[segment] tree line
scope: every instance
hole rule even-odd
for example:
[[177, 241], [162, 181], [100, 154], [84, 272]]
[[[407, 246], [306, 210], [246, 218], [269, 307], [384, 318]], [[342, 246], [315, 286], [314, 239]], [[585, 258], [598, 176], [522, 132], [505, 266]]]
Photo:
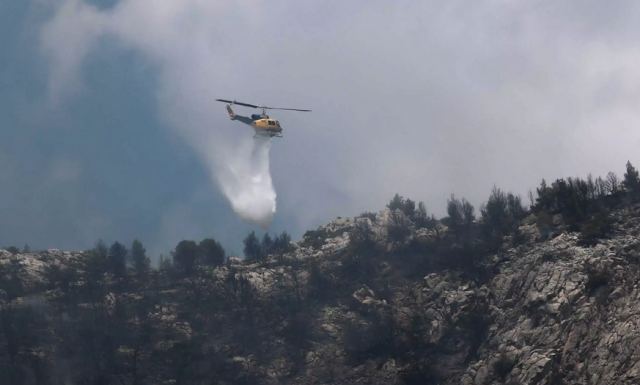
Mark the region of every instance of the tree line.
[[[427, 252], [440, 255], [447, 263], [460, 260], [462, 265], [469, 264], [480, 255], [497, 251], [507, 239], [513, 246], [523, 241], [520, 226], [524, 218], [531, 214], [543, 238], [566, 229], [580, 233], [579, 243], [590, 245], [609, 235], [612, 229], [611, 210], [621, 204], [633, 203], [640, 200], [640, 172], [628, 161], [624, 176], [620, 178], [611, 171], [605, 177], [569, 178], [559, 178], [549, 184], [543, 179], [537, 189], [529, 194], [529, 205], [525, 205], [520, 196], [494, 186], [485, 202], [481, 205], [478, 215], [474, 206], [464, 198], [459, 198], [452, 194], [447, 201], [446, 216], [438, 219], [428, 213], [424, 204], [396, 194], [388, 203], [389, 217], [386, 226], [387, 239], [391, 244], [405, 245], [405, 250], [421, 253]], [[376, 214], [364, 213], [356, 221], [350, 235], [352, 251], [360, 255], [384, 252], [376, 248], [375, 236], [372, 231], [370, 221], [376, 219]], [[421, 228], [432, 230], [436, 235], [437, 241], [428, 245], [429, 250], [425, 250], [423, 245], [416, 246], [415, 239], [407, 244], [410, 234]], [[317, 244], [313, 240], [317, 231], [306, 232], [304, 239], [310, 245]]]

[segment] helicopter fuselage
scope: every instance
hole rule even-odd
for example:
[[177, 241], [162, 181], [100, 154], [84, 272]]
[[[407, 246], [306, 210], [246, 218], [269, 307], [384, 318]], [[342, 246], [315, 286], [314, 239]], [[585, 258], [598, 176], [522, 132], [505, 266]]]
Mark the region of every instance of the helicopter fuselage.
[[272, 119], [267, 114], [253, 114], [249, 117], [235, 114], [228, 104], [227, 109], [228, 113], [231, 120], [237, 120], [253, 127], [255, 131], [256, 135], [262, 135], [272, 137], [276, 136], [281, 138], [282, 134], [282, 128], [278, 120]]

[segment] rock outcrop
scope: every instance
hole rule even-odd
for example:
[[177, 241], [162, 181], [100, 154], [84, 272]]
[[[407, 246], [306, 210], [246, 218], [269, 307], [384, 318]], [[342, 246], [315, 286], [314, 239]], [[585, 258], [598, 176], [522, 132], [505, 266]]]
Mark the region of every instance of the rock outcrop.
[[[31, 306], [28, 299], [37, 294], [53, 305], [43, 309], [48, 325], [40, 327], [37, 341], [4, 353], [0, 359], [21, 367], [23, 383], [37, 383], [37, 367], [64, 383], [76, 383], [77, 377], [63, 373], [68, 366], [85, 361], [63, 350], [58, 341], [71, 340], [67, 324], [86, 327], [84, 315], [92, 315], [91, 322], [122, 327], [126, 336], [108, 334], [114, 349], [108, 360], [85, 358], [105, 372], [102, 383], [151, 383], [378, 384], [463, 384], [467, 385], [520, 384], [542, 385], [575, 384], [640, 384], [640, 206], [630, 206], [613, 211], [613, 234], [591, 246], [583, 246], [577, 233], [563, 231], [551, 238], [539, 233], [532, 219], [523, 221], [519, 232], [523, 240], [517, 245], [507, 239], [499, 252], [479, 256], [468, 266], [424, 263], [431, 257], [426, 251], [448, 231], [441, 223], [432, 229], [411, 227], [408, 234], [392, 242], [387, 231], [391, 220], [389, 211], [353, 219], [339, 219], [310, 233], [290, 251], [251, 265], [235, 260], [214, 269], [201, 269], [192, 277], [172, 277], [169, 273], [152, 272], [143, 284], [133, 278], [109, 279], [100, 287], [83, 280], [81, 270], [76, 281], [64, 287], [48, 280], [51, 269], [81, 269], [83, 254], [55, 251], [14, 255], [0, 250], [1, 280], [19, 285], [20, 293], [2, 292], [2, 314]], [[371, 248], [355, 248], [352, 233], [365, 221]], [[5, 317], [3, 343], [12, 341], [8, 324]]]

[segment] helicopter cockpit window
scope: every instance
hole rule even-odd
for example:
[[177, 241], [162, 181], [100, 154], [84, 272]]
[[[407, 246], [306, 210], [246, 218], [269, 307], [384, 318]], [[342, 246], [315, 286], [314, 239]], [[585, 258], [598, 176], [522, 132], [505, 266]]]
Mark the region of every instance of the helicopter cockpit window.
[[269, 125], [275, 125], [275, 122], [270, 120], [268, 122]]

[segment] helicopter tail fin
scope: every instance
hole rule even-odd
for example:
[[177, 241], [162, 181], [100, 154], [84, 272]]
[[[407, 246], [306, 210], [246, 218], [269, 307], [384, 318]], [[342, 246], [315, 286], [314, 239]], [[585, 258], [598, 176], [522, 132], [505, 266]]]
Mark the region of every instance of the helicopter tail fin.
[[230, 105], [228, 105], [226, 106], [229, 117], [231, 120], [235, 120], [236, 118], [236, 116]]

